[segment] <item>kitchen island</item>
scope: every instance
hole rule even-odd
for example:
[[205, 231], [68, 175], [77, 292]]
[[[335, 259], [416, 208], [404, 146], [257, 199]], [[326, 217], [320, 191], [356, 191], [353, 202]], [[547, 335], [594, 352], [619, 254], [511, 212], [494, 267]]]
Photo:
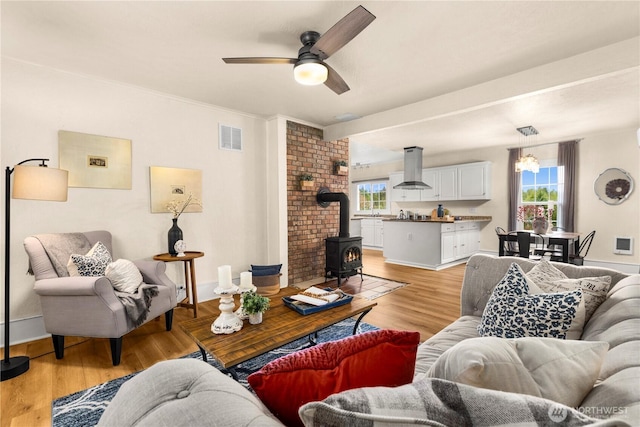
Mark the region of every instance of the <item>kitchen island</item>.
[[480, 216], [476, 217], [464, 217], [460, 220], [411, 220], [387, 219], [383, 220], [384, 234], [383, 254], [387, 262], [397, 264], [435, 270], [442, 269], [465, 262], [467, 258], [477, 252], [480, 246], [480, 229], [483, 223], [491, 221], [491, 217]]

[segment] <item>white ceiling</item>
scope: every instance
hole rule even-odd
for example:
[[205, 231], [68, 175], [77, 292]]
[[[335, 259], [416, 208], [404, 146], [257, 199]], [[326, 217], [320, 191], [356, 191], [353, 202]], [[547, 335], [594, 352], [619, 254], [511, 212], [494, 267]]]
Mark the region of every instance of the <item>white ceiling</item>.
[[[325, 127], [325, 137], [350, 137], [352, 162], [370, 163], [401, 158], [403, 146], [420, 145], [427, 153], [518, 143], [517, 126], [533, 125], [540, 131], [539, 142], [559, 140], [625, 127], [640, 128], [640, 2], [636, 1], [282, 1], [131, 1], [71, 2], [1, 1], [2, 56], [103, 79], [120, 82], [265, 117], [280, 114]], [[230, 65], [222, 63], [221, 57], [248, 56], [297, 57], [300, 33], [307, 30], [325, 31], [360, 3], [378, 18], [346, 46], [326, 61], [349, 83], [351, 90], [340, 96], [323, 86], [309, 87], [295, 84], [290, 65]], [[337, 117], [348, 113], [364, 118], [342, 123]]]

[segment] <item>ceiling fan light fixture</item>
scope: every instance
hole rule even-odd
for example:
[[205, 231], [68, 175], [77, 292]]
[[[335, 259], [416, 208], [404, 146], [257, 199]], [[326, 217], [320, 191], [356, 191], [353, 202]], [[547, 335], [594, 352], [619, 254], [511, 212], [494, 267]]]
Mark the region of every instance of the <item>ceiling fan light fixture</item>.
[[318, 61], [299, 61], [294, 68], [294, 77], [297, 82], [304, 85], [319, 85], [324, 83], [328, 77], [328, 68]]

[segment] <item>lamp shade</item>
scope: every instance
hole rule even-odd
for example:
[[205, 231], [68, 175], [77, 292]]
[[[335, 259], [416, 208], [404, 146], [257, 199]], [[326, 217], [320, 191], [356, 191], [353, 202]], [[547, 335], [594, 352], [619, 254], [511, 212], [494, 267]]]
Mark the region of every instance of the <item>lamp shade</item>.
[[59, 169], [37, 166], [26, 166], [16, 165], [14, 168], [14, 179], [12, 197], [18, 199], [40, 200], [51, 201], [67, 201], [68, 179], [68, 171]]
[[318, 85], [323, 83], [327, 80], [328, 74], [328, 69], [320, 62], [300, 62], [294, 68], [294, 77], [297, 82], [304, 85]]

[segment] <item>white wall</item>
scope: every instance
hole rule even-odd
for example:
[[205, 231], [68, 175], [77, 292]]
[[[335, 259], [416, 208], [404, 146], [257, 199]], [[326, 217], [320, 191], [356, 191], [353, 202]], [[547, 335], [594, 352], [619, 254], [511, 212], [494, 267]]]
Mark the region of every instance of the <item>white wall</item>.
[[[167, 251], [167, 232], [171, 225], [171, 214], [150, 214], [149, 187], [149, 166], [202, 169], [204, 212], [183, 214], [178, 221], [189, 249], [204, 251], [206, 257], [196, 260], [198, 288], [213, 287], [217, 279], [217, 266], [230, 263], [235, 278], [252, 263], [281, 262], [277, 254], [270, 254], [267, 245], [267, 224], [278, 219], [267, 219], [267, 172], [267, 151], [266, 119], [171, 97], [133, 87], [97, 80], [11, 60], [2, 59], [1, 162], [3, 168], [32, 157], [49, 157], [51, 167], [58, 167], [58, 129], [132, 139], [132, 190], [70, 188], [68, 203], [12, 200], [11, 257], [11, 320], [41, 315], [39, 301], [32, 289], [34, 277], [26, 275], [27, 257], [21, 243], [26, 236], [39, 233], [84, 231], [107, 228], [113, 234], [115, 258], [140, 259]], [[242, 128], [244, 149], [241, 153], [218, 149], [218, 123]], [[168, 274], [179, 284], [184, 282], [181, 262], [167, 265]]]
[[[592, 230], [597, 230], [596, 237], [588, 255], [589, 259], [602, 262], [615, 267], [616, 263], [640, 265], [640, 149], [637, 138], [636, 129], [621, 129], [616, 131], [592, 135], [584, 135], [578, 149], [579, 154], [576, 228], [585, 235]], [[494, 230], [497, 225], [507, 229], [508, 220], [507, 173], [508, 152], [505, 147], [453, 152], [431, 157], [423, 157], [423, 168], [479, 161], [492, 161], [492, 199], [488, 201], [466, 201], [444, 202], [445, 207], [449, 209], [453, 215], [492, 215], [492, 222], [484, 224], [481, 237], [481, 250], [486, 251], [497, 252], [497, 241]], [[629, 172], [634, 179], [636, 188], [625, 203], [615, 206], [607, 205], [597, 199], [593, 190], [593, 184], [598, 175], [606, 169], [613, 167], [621, 168]], [[357, 180], [378, 178], [403, 169], [403, 162], [373, 165], [367, 169], [351, 169], [350, 180]], [[613, 236], [631, 236], [635, 238], [633, 256], [613, 254]], [[396, 214], [401, 209], [427, 214], [437, 206], [436, 202], [392, 203], [392, 213]], [[558, 147], [554, 144], [533, 149], [534, 154], [541, 159], [554, 157]], [[355, 212], [355, 197], [352, 197], [352, 212]], [[637, 268], [626, 269], [637, 272]]]

